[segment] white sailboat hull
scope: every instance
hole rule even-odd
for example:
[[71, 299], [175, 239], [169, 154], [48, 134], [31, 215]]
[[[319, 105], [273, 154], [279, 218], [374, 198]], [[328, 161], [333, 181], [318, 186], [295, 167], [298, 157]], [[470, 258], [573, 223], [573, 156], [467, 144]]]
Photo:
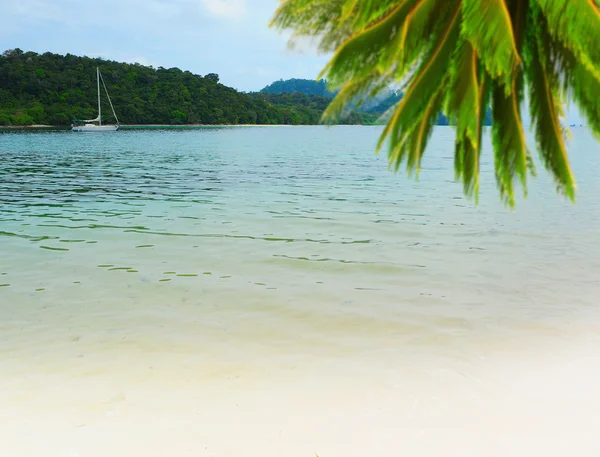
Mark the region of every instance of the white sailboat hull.
[[72, 130], [76, 132], [113, 132], [118, 130], [119, 126], [117, 125], [100, 125], [102, 126], [97, 125], [89, 124], [91, 125], [77, 126], [72, 127]]

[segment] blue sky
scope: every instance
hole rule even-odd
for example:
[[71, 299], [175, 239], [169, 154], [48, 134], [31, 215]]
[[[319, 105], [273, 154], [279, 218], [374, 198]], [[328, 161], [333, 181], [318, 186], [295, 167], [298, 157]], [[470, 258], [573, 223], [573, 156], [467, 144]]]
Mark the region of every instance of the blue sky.
[[177, 67], [203, 75], [210, 72], [218, 73], [223, 83], [244, 91], [258, 90], [275, 80], [295, 77], [315, 78], [328, 59], [309, 48], [291, 51], [287, 46], [287, 38], [267, 26], [278, 4], [278, 0], [108, 0], [98, 1], [76, 0], [2, 0], [0, 20], [0, 41], [2, 50], [18, 47], [26, 51], [68, 53], [167, 67]]
[[[287, 45], [288, 37], [267, 26], [278, 4], [277, 0], [0, 0], [2, 4], [0, 19], [0, 50], [18, 47], [26, 51], [68, 53], [166, 67], [178, 67], [198, 74], [219, 73], [222, 83], [244, 91], [255, 91], [280, 78], [315, 78], [327, 62], [327, 56], [320, 55], [307, 43], [290, 51]], [[572, 106], [565, 111], [569, 122], [582, 122], [577, 109]]]

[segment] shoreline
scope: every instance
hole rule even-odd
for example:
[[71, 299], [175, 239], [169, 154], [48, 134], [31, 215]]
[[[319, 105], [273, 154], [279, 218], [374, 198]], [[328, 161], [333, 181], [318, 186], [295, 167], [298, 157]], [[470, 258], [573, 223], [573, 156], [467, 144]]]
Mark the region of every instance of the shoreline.
[[[126, 129], [131, 128], [179, 128], [202, 127], [211, 128], [218, 127], [223, 128], [228, 127], [232, 128], [243, 127], [314, 127], [321, 126], [325, 127], [344, 126], [354, 126], [363, 127], [382, 126], [378, 124], [335, 124], [331, 125], [325, 124], [245, 124], [179, 124], [175, 125], [167, 124], [121, 124], [120, 128]], [[71, 125], [51, 125], [35, 124], [37, 125], [9, 126], [0, 126], [0, 130], [5, 129], [69, 129]]]

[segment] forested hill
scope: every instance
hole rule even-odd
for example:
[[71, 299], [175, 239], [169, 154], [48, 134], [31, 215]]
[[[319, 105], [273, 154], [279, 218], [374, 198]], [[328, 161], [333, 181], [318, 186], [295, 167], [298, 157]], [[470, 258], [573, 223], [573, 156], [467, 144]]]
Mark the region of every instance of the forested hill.
[[[274, 82], [261, 90], [261, 93], [270, 94], [292, 94], [297, 93], [311, 96], [316, 95], [332, 99], [337, 93], [337, 91], [331, 91], [328, 87], [327, 81], [323, 79], [316, 80], [292, 78], [287, 80], [282, 79]], [[382, 113], [386, 111], [385, 107], [388, 108], [401, 99], [400, 95], [389, 88], [385, 88], [379, 92], [376, 96], [364, 101], [357, 110], [358, 112]]]
[[[276, 81], [261, 90], [262, 93], [271, 94], [307, 94], [311, 95], [316, 94], [332, 99], [337, 93], [329, 90], [325, 79], [318, 80], [298, 79], [293, 79]], [[384, 88], [374, 97], [363, 101], [353, 115], [374, 122], [383, 122], [382, 117], [387, 113], [389, 116], [388, 110], [402, 99], [402, 94], [389, 88]], [[449, 120], [440, 113], [436, 123], [438, 125], [449, 125]]]
[[[292, 79], [275, 81], [261, 90], [262, 93], [271, 94], [296, 94], [317, 95], [332, 99], [337, 93], [329, 90], [325, 79], [318, 80], [298, 79], [294, 78]], [[382, 118], [386, 112], [389, 116], [388, 110], [401, 101], [403, 94], [390, 88], [383, 88], [376, 96], [364, 101], [353, 116], [357, 116], [361, 119], [376, 122], [385, 122]], [[448, 118], [440, 113], [436, 122], [437, 125], [447, 125], [450, 123]], [[485, 114], [484, 125], [491, 125], [492, 119], [491, 111], [489, 108]]]
[[[219, 83], [219, 76], [213, 73], [201, 76], [175, 68], [154, 68], [137, 64], [120, 63], [101, 59], [49, 53], [39, 54], [15, 49], [0, 54], [0, 125], [24, 125], [35, 124], [68, 125], [72, 119], [87, 119], [97, 117], [96, 66], [100, 68], [120, 121], [129, 124], [317, 124], [330, 99], [319, 95], [287, 94], [243, 93]], [[354, 113], [344, 123], [371, 123], [378, 118], [376, 113]], [[110, 114], [107, 101], [103, 98], [104, 114]]]
[[272, 94], [293, 93], [301, 93], [307, 95], [317, 95], [329, 98], [333, 98], [335, 93], [329, 90], [327, 86], [327, 82], [323, 79], [319, 80], [314, 80], [293, 78], [286, 80], [282, 79], [274, 82], [261, 90], [262, 93]]

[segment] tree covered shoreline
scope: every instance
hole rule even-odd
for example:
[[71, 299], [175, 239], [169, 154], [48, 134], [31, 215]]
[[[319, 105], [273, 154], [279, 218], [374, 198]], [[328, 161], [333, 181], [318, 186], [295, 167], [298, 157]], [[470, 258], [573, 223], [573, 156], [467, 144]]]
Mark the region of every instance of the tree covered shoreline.
[[[117, 114], [124, 124], [203, 125], [313, 125], [319, 123], [323, 112], [330, 102], [330, 98], [317, 95], [297, 93], [244, 93], [221, 84], [218, 75], [213, 73], [201, 76], [175, 68], [151, 67], [138, 64], [121, 63], [102, 59], [49, 53], [41, 54], [14, 49], [0, 54], [0, 126], [23, 126], [39, 124], [57, 126], [70, 125], [72, 120], [93, 118], [97, 116], [96, 67], [100, 67]], [[374, 124], [381, 113], [365, 113], [353, 112], [339, 122], [343, 124]], [[106, 121], [111, 122], [111, 117], [106, 109]], [[103, 97], [103, 106], [108, 104]]]

